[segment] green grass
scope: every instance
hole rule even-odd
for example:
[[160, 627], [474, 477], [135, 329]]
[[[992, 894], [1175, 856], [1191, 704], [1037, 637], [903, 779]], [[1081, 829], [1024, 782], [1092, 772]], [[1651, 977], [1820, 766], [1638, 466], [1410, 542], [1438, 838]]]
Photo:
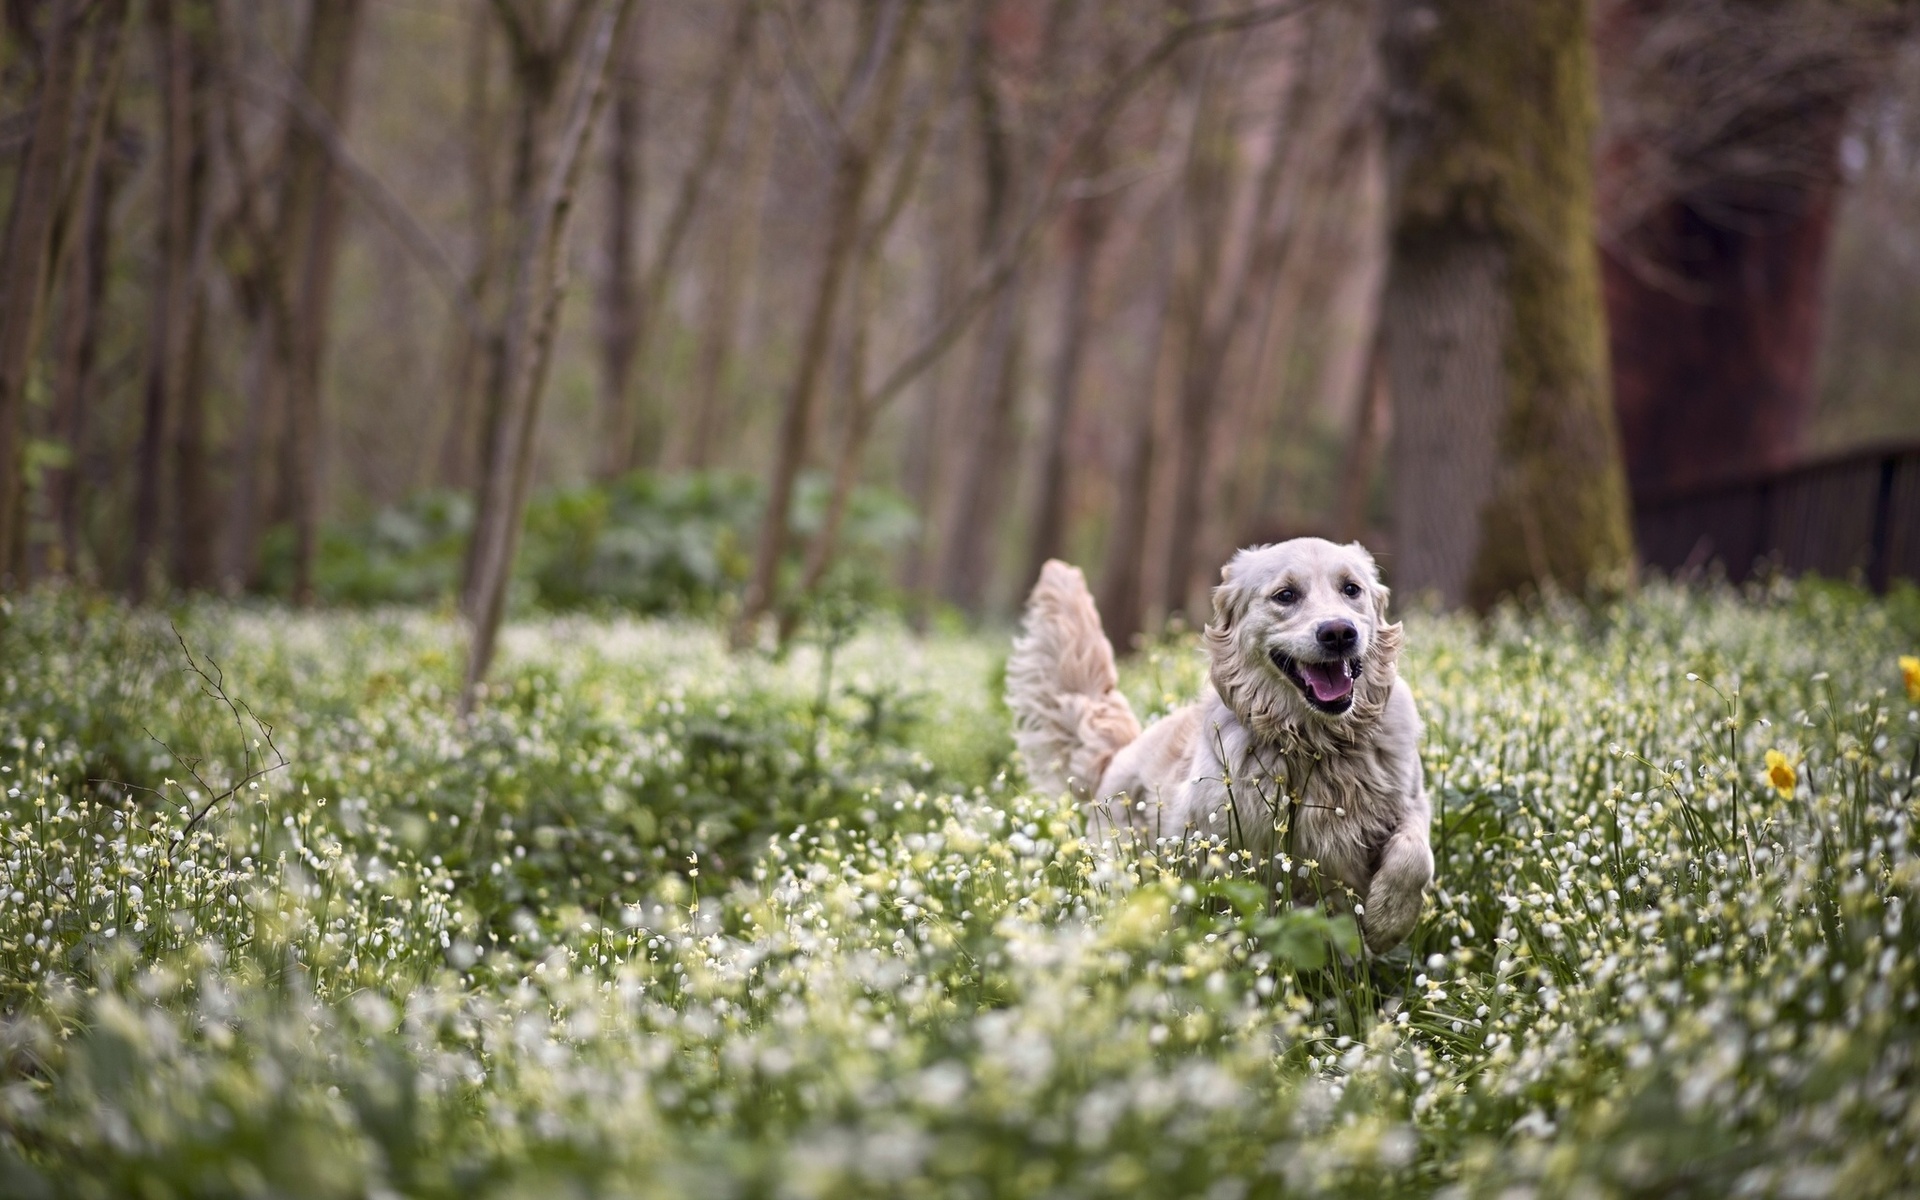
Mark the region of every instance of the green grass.
[[[730, 657], [709, 624], [552, 619], [510, 627], [497, 679], [470, 727], [453, 720], [459, 630], [418, 611], [315, 615], [208, 605], [164, 617], [68, 594], [15, 598], [0, 626], [0, 1194], [69, 1196], [655, 1195], [659, 1196], [1904, 1195], [1920, 1187], [1920, 857], [1914, 850], [1920, 722], [1895, 660], [1920, 648], [1920, 601], [1805, 583], [1740, 594], [1652, 587], [1626, 603], [1411, 620], [1404, 672], [1426, 715], [1438, 880], [1413, 944], [1383, 959], [1361, 958], [1347, 919], [1275, 906], [1250, 865], [1204, 878], [1165, 876], [1090, 846], [1071, 804], [1024, 792], [992, 689], [1005, 643], [870, 629], [831, 655], [805, 645], [784, 661]], [[1125, 685], [1143, 713], [1183, 700], [1202, 679], [1192, 642], [1173, 639], [1127, 665]], [[1791, 790], [1769, 785], [1767, 749], [1796, 765]]]

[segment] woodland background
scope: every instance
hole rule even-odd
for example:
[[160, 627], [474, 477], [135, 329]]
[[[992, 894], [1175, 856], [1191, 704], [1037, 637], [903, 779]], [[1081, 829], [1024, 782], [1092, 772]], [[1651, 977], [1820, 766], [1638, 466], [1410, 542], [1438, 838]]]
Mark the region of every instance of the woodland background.
[[1402, 590], [1473, 603], [1625, 569], [1632, 497], [1920, 434], [1920, 52], [1910, 6], [1836, 0], [1601, 0], [1597, 3], [1375, 0], [8, 0], [0, 56], [0, 563], [15, 588], [58, 575], [144, 599], [190, 591], [281, 594], [301, 602], [457, 599], [487, 633], [510, 603], [722, 609], [745, 641], [768, 615], [782, 636], [836, 597], [887, 597], [919, 613], [1007, 614], [1046, 556], [1086, 565], [1116, 641], [1198, 607], [1230, 547], [1309, 531], [1366, 538]]

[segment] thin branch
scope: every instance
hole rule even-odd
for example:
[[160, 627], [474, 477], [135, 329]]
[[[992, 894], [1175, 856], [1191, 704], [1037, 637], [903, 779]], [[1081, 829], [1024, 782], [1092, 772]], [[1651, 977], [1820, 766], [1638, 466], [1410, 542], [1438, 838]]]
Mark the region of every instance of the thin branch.
[[665, 291], [680, 248], [718, 156], [730, 119], [744, 64], [752, 50], [757, 13], [756, 0], [737, 0], [737, 13], [732, 32], [716, 57], [711, 94], [694, 159], [683, 175], [643, 287], [643, 319], [649, 319]]
[[1066, 175], [1066, 167], [1079, 161], [1106, 133], [1136, 89], [1183, 47], [1204, 36], [1247, 30], [1294, 15], [1308, 7], [1314, 0], [1288, 0], [1230, 14], [1184, 22], [1117, 75], [1096, 101], [1089, 116], [1055, 160], [1046, 183], [1028, 213], [933, 332], [908, 354], [861, 403], [862, 408], [880, 409], [891, 402], [951, 348], [983, 308], [1015, 275], [1036, 235], [1058, 204], [1076, 192]]
[[353, 155], [331, 116], [282, 63], [275, 80], [247, 71], [241, 78], [273, 99], [286, 104], [377, 217], [423, 265], [469, 332], [481, 334], [485, 325], [459, 269], [440, 244], [383, 181]]
[[774, 26], [776, 40], [781, 52], [782, 80], [814, 143], [816, 151], [824, 156], [833, 156], [846, 134], [832, 104], [828, 101], [817, 72], [805, 54], [800, 31], [791, 9], [790, 0], [783, 0], [779, 9], [782, 20]]
[[516, 60], [525, 62], [540, 56], [542, 49], [527, 22], [526, 15], [522, 13], [514, 0], [490, 0], [492, 8], [498, 18]]

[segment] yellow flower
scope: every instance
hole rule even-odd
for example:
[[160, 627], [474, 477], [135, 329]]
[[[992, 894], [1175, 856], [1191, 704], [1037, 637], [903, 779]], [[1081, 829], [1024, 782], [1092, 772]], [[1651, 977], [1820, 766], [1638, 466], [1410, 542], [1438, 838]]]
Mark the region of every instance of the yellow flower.
[[1907, 695], [1910, 701], [1920, 703], [1920, 657], [1907, 655], [1899, 657], [1898, 661]]
[[1784, 797], [1792, 797], [1797, 781], [1797, 773], [1793, 762], [1779, 751], [1770, 749], [1765, 754], [1768, 784]]

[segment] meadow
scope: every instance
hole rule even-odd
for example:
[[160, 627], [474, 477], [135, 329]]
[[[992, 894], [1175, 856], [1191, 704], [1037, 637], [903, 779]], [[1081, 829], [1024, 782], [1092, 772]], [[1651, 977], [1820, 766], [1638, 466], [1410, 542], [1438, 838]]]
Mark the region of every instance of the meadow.
[[[510, 624], [494, 681], [470, 724], [453, 717], [463, 636], [447, 616], [413, 608], [318, 614], [207, 604], [163, 614], [51, 590], [0, 602], [0, 1186], [8, 1196], [1290, 1196], [1895, 1196], [1920, 1189], [1920, 853], [1920, 662], [1920, 595], [1876, 600], [1836, 584], [1779, 582], [1744, 590], [1651, 584], [1624, 600], [1506, 608], [1485, 619], [1412, 615], [1402, 672], [1424, 710], [1438, 880], [1410, 945], [1369, 958], [1345, 918], [1277, 903], [1272, 868], [1225, 852], [1198, 874], [1100, 849], [1068, 799], [1026, 790], [996, 695], [1005, 637], [948, 633], [922, 638], [879, 618], [772, 657], [729, 654], [713, 622], [553, 615]], [[1186, 699], [1202, 681], [1195, 638], [1171, 635], [1128, 661], [1123, 682], [1143, 715]]]

